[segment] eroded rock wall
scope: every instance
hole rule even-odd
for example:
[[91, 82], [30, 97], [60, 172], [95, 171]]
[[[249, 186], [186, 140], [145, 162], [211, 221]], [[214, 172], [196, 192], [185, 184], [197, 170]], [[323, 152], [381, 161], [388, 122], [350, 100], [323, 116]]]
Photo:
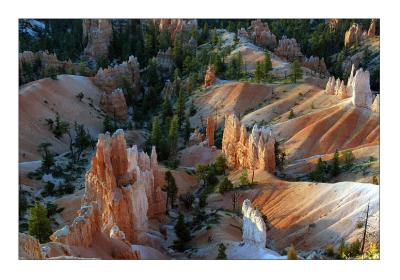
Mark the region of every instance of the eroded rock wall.
[[260, 169], [266, 170], [272, 173], [275, 171], [275, 156], [274, 149], [275, 139], [272, 134], [272, 131], [268, 128], [260, 128], [255, 124], [250, 134], [247, 131], [245, 126], [241, 124], [238, 118], [234, 114], [226, 115], [222, 144], [222, 150], [226, 157], [228, 166], [233, 169], [237, 168]]
[[97, 60], [108, 57], [108, 52], [112, 37], [112, 24], [110, 19], [83, 19], [82, 23], [83, 31], [83, 40], [87, 43], [84, 50], [84, 55], [95, 60]]
[[278, 46], [275, 50], [275, 54], [279, 56], [284, 58], [289, 61], [292, 62], [297, 58], [301, 59], [304, 56], [301, 52], [300, 47], [297, 42], [296, 39], [292, 38], [288, 38], [284, 35], [279, 41]]
[[[156, 151], [154, 147], [150, 158], [145, 152], [138, 152], [137, 147], [127, 148], [123, 130], [118, 130], [110, 137], [109, 133], [99, 136], [95, 155], [92, 159], [92, 165], [85, 178], [85, 192], [81, 208], [72, 224], [57, 231], [50, 237], [52, 241], [65, 243], [69, 245], [88, 247], [93, 243], [94, 236], [100, 232], [111, 238], [118, 239], [128, 244], [146, 242], [147, 222], [149, 218], [163, 219], [165, 212], [165, 198], [161, 190], [162, 174], [158, 167]], [[132, 259], [137, 255], [132, 254]]]

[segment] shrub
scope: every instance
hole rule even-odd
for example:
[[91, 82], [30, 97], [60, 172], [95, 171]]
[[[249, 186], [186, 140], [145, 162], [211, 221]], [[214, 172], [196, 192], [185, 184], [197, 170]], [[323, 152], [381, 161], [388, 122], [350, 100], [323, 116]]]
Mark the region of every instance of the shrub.
[[358, 221], [356, 225], [356, 228], [359, 229], [363, 227], [364, 226], [364, 222], [362, 221]]
[[200, 208], [204, 208], [205, 207], [207, 203], [206, 204], [207, 197], [208, 196], [204, 194], [200, 196], [199, 201], [199, 206]]
[[346, 151], [341, 154], [343, 154], [344, 162], [344, 168], [347, 170], [351, 168], [353, 166], [355, 158], [352, 152], [353, 151]]
[[225, 173], [225, 169], [227, 168], [226, 160], [225, 156], [221, 154], [216, 159], [214, 164], [215, 168], [216, 174], [220, 175]]
[[180, 251], [183, 251], [187, 242], [191, 240], [192, 237], [191, 236], [190, 231], [187, 226], [184, 220], [184, 217], [181, 213], [178, 218], [178, 220], [174, 228], [175, 229], [175, 233], [178, 238], [174, 243], [176, 249]]
[[291, 109], [289, 114], [288, 119], [292, 119], [295, 118], [295, 113], [294, 115], [293, 109]]
[[293, 245], [289, 248], [287, 255], [289, 261], [290, 260], [297, 260], [297, 254], [295, 249]]
[[356, 239], [358, 240], [356, 240], [350, 244], [349, 249], [348, 247], [347, 255], [351, 257], [355, 257], [359, 255], [360, 254], [361, 244], [360, 240]]
[[372, 179], [372, 183], [376, 185], [379, 185], [379, 183], [378, 179], [376, 175], [374, 175]]
[[186, 209], [191, 209], [193, 203], [195, 199], [194, 195], [192, 193], [188, 192], [188, 193], [183, 194], [179, 196], [179, 199], [183, 204]]
[[83, 101], [81, 100], [85, 97], [84, 96], [83, 92], [80, 92], [80, 93], [75, 96], [80, 100], [78, 101]]
[[47, 182], [44, 188], [44, 195], [50, 196], [48, 195], [53, 195], [55, 192], [54, 193], [55, 185], [51, 182]]
[[221, 182], [219, 183], [218, 187], [219, 193], [224, 194], [224, 193], [233, 189], [233, 185], [231, 181], [225, 176]]
[[334, 255], [334, 248], [332, 244], [328, 244], [325, 248], [325, 254], [329, 257], [333, 257]]
[[240, 183], [240, 185], [245, 186], [249, 185], [250, 183], [248, 178], [248, 174], [246, 169], [244, 170], [243, 170], [239, 179]]
[[221, 260], [226, 260], [227, 258], [227, 256], [225, 252], [226, 248], [226, 246], [222, 243], [220, 243], [218, 247], [218, 254], [216, 259]]
[[340, 259], [345, 259], [346, 257], [347, 251], [348, 249], [346, 243], [345, 244], [344, 239], [342, 239], [337, 251], [337, 257]]
[[57, 213], [57, 205], [51, 202], [48, 202], [46, 205], [47, 212], [47, 216], [50, 217], [56, 213]]

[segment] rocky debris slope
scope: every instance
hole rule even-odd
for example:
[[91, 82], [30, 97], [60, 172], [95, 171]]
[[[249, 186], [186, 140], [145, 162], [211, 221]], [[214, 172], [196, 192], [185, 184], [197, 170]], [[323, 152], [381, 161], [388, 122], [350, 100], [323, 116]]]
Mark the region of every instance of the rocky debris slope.
[[109, 94], [103, 93], [100, 100], [100, 107], [106, 112], [111, 115], [120, 120], [126, 121], [128, 118], [128, 110], [124, 94], [121, 88], [117, 88]]
[[37, 260], [44, 259], [44, 257], [41, 251], [41, 249], [40, 244], [38, 240], [32, 236], [23, 233], [19, 233], [19, 259], [26, 260]]
[[108, 57], [108, 52], [112, 37], [112, 24], [110, 19], [83, 19], [82, 23], [83, 33], [83, 39], [87, 44], [84, 50], [84, 55], [97, 61], [97, 60]]
[[222, 144], [222, 151], [226, 157], [228, 166], [233, 169], [240, 168], [247, 168], [252, 170], [257, 169], [261, 169], [266, 170], [272, 173], [275, 171], [275, 159], [274, 148], [275, 140], [271, 130], [267, 128], [260, 128], [256, 125], [253, 126], [252, 132], [249, 135], [246, 128], [233, 113], [227, 116], [226, 115]]
[[[156, 151], [154, 147], [150, 157], [143, 152], [138, 152], [136, 145], [127, 149], [123, 130], [118, 130], [110, 137], [109, 133], [100, 135], [97, 145], [96, 153], [92, 160], [92, 165], [85, 178], [86, 186], [81, 209], [71, 226], [67, 226], [55, 232], [51, 237], [52, 241], [60, 242], [75, 246], [87, 248], [93, 244], [95, 236], [100, 232], [112, 239], [128, 244], [137, 243], [142, 244], [148, 242], [147, 234], [149, 218], [163, 219], [165, 212], [165, 199], [160, 187], [162, 175], [158, 167]], [[136, 258], [133, 253], [127, 258]]]
[[215, 83], [216, 78], [215, 73], [215, 66], [213, 64], [209, 64], [207, 69], [204, 80], [204, 88], [207, 88], [211, 86]]
[[284, 35], [279, 41], [278, 46], [275, 50], [275, 54], [279, 56], [284, 58], [289, 61], [292, 62], [297, 58], [298, 58], [302, 59], [303, 55], [301, 52], [300, 47], [297, 42], [296, 39], [292, 38], [288, 38]]
[[243, 201], [242, 209], [243, 219], [243, 230], [242, 228], [243, 236], [243, 240], [246, 244], [250, 244], [254, 245], [258, 247], [265, 248], [267, 235], [266, 234], [266, 226], [261, 214], [258, 209], [253, 208], [249, 199]]

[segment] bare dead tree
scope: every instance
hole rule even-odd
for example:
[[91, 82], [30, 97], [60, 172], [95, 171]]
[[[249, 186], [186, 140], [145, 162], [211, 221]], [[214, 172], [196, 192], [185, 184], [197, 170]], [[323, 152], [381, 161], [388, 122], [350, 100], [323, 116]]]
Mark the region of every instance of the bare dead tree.
[[367, 209], [365, 222], [364, 227], [363, 237], [361, 251], [362, 255], [364, 252], [365, 240], [366, 238], [367, 228], [369, 213], [369, 202], [367, 208]]
[[239, 191], [234, 191], [231, 193], [232, 207], [232, 211], [235, 212], [236, 210], [236, 205], [239, 200], [241, 197], [241, 193], [237, 192]]

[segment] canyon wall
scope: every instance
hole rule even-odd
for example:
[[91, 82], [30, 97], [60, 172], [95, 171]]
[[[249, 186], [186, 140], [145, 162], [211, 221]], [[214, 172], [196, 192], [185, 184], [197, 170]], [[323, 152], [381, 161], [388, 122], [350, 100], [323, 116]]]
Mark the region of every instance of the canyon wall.
[[[137, 147], [127, 148], [123, 130], [118, 130], [110, 137], [110, 133], [100, 134], [95, 155], [92, 159], [91, 169], [87, 173], [85, 177], [85, 191], [81, 208], [72, 224], [57, 231], [50, 237], [52, 241], [60, 242], [75, 246], [90, 247], [97, 233], [103, 233], [110, 238], [117, 239], [129, 245], [133, 243], [145, 243], [148, 223], [149, 218], [163, 220], [165, 213], [165, 196], [161, 191], [162, 173], [158, 167], [156, 151], [153, 149], [150, 157], [143, 152], [138, 152]], [[134, 253], [126, 258], [137, 258]]]
[[84, 50], [84, 55], [92, 59], [97, 60], [108, 57], [108, 52], [112, 37], [112, 24], [110, 19], [83, 19], [82, 23], [83, 33], [83, 40], [87, 43]]
[[242, 209], [243, 219], [243, 225], [242, 229], [243, 235], [243, 240], [245, 244], [249, 244], [254, 245], [258, 247], [265, 248], [266, 244], [266, 225], [259, 210], [253, 208], [249, 199], [243, 201]]
[[272, 131], [268, 128], [260, 128], [256, 125], [253, 126], [252, 132], [249, 135], [246, 128], [234, 114], [226, 115], [222, 144], [222, 152], [225, 154], [229, 168], [247, 168], [252, 170], [257, 169], [261, 169], [266, 170], [271, 173], [275, 171], [275, 156], [274, 149], [275, 139], [272, 134]]

